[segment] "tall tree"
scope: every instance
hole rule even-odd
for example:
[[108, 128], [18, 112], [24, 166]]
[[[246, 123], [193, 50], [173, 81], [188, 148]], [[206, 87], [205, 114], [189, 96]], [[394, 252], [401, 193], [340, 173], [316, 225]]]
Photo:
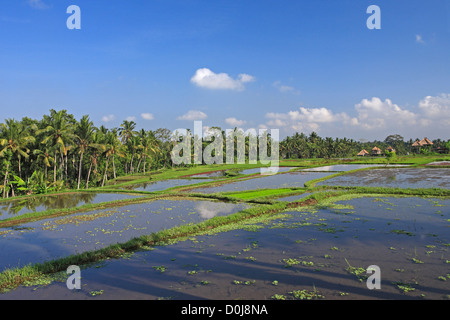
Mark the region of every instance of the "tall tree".
[[[60, 155], [60, 159], [67, 155], [67, 145], [73, 142], [75, 136], [74, 131], [74, 127], [75, 121], [72, 116], [68, 115], [66, 110], [56, 111], [52, 109], [50, 112], [50, 116], [44, 115], [43, 124], [44, 122], [44, 128], [37, 131], [36, 134], [44, 134], [44, 138], [41, 142], [41, 144], [45, 144], [50, 143], [54, 148], [54, 182], [56, 182], [57, 166], [57, 157], [58, 151]], [[62, 160], [60, 160], [60, 170], [62, 166]]]
[[88, 115], [84, 115], [80, 120], [76, 128], [75, 133], [76, 137], [75, 138], [75, 142], [78, 147], [78, 151], [80, 155], [78, 170], [77, 190], [80, 186], [81, 179], [83, 164], [83, 157], [87, 150], [89, 146], [91, 146], [95, 129], [94, 125], [92, 121], [91, 122]]
[[28, 158], [30, 151], [27, 146], [35, 141], [35, 139], [25, 127], [19, 122], [13, 119], [6, 119], [5, 123], [2, 123], [0, 127], [0, 157], [2, 157], [7, 150], [11, 151], [12, 155], [16, 157], [18, 161], [18, 167], [19, 175], [21, 178], [21, 158]]

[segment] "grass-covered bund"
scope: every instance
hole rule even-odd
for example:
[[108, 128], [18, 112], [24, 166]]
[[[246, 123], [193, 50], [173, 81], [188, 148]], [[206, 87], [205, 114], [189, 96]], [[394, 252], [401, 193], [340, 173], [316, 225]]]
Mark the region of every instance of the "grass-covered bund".
[[[163, 171], [149, 175], [129, 176], [124, 184], [108, 185], [102, 188], [93, 188], [88, 192], [122, 192], [140, 194], [141, 197], [104, 203], [84, 205], [76, 208], [68, 208], [60, 210], [50, 210], [37, 213], [31, 213], [7, 219], [0, 221], [0, 227], [3, 228], [51, 217], [60, 216], [97, 209], [108, 208], [134, 203], [140, 203], [165, 198], [171, 198], [208, 199], [220, 201], [248, 203], [253, 205], [237, 213], [226, 216], [218, 216], [199, 223], [179, 226], [134, 238], [123, 243], [118, 243], [96, 250], [81, 253], [54, 260], [3, 270], [0, 274], [0, 292], [6, 292], [19, 286], [44, 283], [49, 283], [54, 280], [64, 278], [67, 267], [71, 265], [85, 266], [96, 263], [106, 259], [115, 259], [132, 252], [145, 249], [149, 247], [181, 241], [192, 236], [219, 232], [241, 228], [247, 225], [261, 222], [276, 218], [285, 211], [298, 207], [324, 207], [331, 206], [334, 202], [357, 197], [388, 196], [400, 197], [405, 196], [432, 197], [446, 198], [450, 197], [450, 190], [437, 188], [423, 189], [409, 189], [374, 187], [343, 187], [315, 186], [315, 183], [331, 178], [336, 175], [308, 182], [303, 188], [262, 189], [246, 191], [209, 194], [203, 194], [187, 192], [185, 187], [177, 187], [164, 191], [152, 192], [125, 190], [116, 187], [126, 185], [151, 181], [159, 181], [167, 179], [174, 179], [208, 171], [233, 169], [237, 165], [213, 165], [211, 166], [198, 166], [191, 168]], [[349, 163], [335, 160], [322, 160], [297, 160], [282, 161], [281, 165], [307, 168], [340, 163]], [[400, 157], [396, 159], [396, 163], [420, 166], [443, 157]], [[201, 185], [233, 182], [243, 178], [254, 178], [250, 176], [237, 175], [232, 175], [209, 182], [198, 181]], [[308, 191], [308, 196], [294, 202], [286, 202], [276, 201], [279, 197], [303, 194]], [[369, 159], [362, 161], [358, 159], [350, 163], [381, 163], [381, 159]], [[253, 164], [244, 167], [238, 166], [239, 170], [255, 167]], [[346, 174], [346, 171], [335, 175]], [[185, 190], [182, 194], [177, 190]]]

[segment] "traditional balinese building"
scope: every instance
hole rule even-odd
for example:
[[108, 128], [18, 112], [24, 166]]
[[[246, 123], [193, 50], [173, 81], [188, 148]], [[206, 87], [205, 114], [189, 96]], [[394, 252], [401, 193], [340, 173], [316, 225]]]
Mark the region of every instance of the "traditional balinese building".
[[425, 137], [425, 138], [420, 141], [421, 146], [430, 146], [434, 144], [429, 140], [429, 139]]
[[390, 146], [386, 149], [390, 152], [395, 152], [396, 150], [392, 147]]
[[365, 156], [369, 155], [369, 152], [366, 150], [364, 149], [360, 151], [357, 155], [358, 156]]
[[425, 138], [419, 141], [418, 138], [411, 146], [417, 149], [417, 152], [420, 152], [421, 147], [430, 147], [434, 144], [426, 137]]
[[371, 155], [373, 156], [377, 156], [382, 154], [382, 153], [381, 149], [375, 146], [372, 150]]

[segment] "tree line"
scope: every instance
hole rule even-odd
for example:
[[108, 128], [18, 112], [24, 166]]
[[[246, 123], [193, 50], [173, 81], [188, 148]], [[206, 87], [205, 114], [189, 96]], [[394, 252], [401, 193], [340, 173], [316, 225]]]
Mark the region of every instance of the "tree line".
[[362, 150], [367, 150], [370, 155], [372, 148], [377, 147], [384, 151], [392, 147], [397, 155], [405, 155], [417, 153], [428, 154], [434, 153], [438, 150], [442, 150], [442, 152], [448, 153], [450, 148], [450, 140], [434, 139], [432, 147], [417, 149], [412, 147], [414, 141], [422, 139], [410, 139], [405, 141], [403, 137], [397, 134], [388, 135], [384, 140], [367, 141], [361, 140], [359, 141], [346, 138], [336, 138], [334, 139], [330, 137], [322, 138], [315, 131], [308, 135], [298, 132], [293, 135], [287, 137], [280, 142], [280, 154], [281, 158], [289, 158], [293, 159], [302, 158], [338, 158], [355, 157]]
[[[17, 195], [43, 193], [63, 189], [86, 189], [92, 186], [97, 187], [104, 186], [107, 181], [121, 176], [138, 173], [142, 174], [163, 168], [173, 167], [171, 152], [176, 141], [169, 129], [161, 128], [154, 130], [137, 129], [134, 121], [124, 120], [119, 127], [110, 129], [103, 126], [96, 127], [87, 114], [78, 120], [66, 110], [57, 111], [53, 109], [39, 120], [26, 117], [19, 121], [7, 118], [0, 126], [0, 191], [3, 198]], [[280, 159], [291, 158], [333, 158], [354, 157], [362, 148], [370, 151], [375, 145], [382, 149], [389, 145], [395, 148], [398, 154], [406, 154], [411, 151], [412, 140], [406, 143], [400, 135], [390, 135], [383, 141], [363, 142], [345, 138], [323, 138], [314, 132], [310, 134], [296, 133], [283, 139], [279, 144]], [[438, 140], [433, 141], [436, 147], [450, 148], [450, 141]], [[245, 141], [246, 154], [252, 146], [248, 136]], [[240, 157], [237, 149], [233, 157]], [[222, 155], [226, 157], [225, 146]], [[209, 144], [204, 140], [202, 146]], [[225, 139], [225, 132], [221, 131]], [[271, 141], [269, 136], [269, 146]]]
[[109, 129], [103, 126], [96, 127], [86, 114], [79, 121], [65, 110], [56, 111], [52, 109], [48, 115], [44, 115], [41, 120], [36, 120], [25, 117], [20, 121], [9, 119], [0, 124], [0, 175], [3, 179], [0, 183], [0, 189], [3, 197], [14, 196], [19, 194], [44, 193], [64, 188], [71, 189], [86, 189], [92, 186], [104, 186], [108, 179], [113, 179], [119, 176], [136, 173], [142, 173], [170, 165], [170, 130], [161, 128], [154, 131], [141, 129], [137, 131], [135, 122], [126, 120], [117, 128]]

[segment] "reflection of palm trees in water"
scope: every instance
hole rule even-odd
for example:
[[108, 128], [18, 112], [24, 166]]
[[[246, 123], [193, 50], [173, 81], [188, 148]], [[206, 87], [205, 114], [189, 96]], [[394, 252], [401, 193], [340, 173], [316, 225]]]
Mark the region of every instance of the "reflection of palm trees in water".
[[147, 188], [154, 184], [152, 183], [144, 183], [140, 184], [137, 184], [122, 186], [121, 189], [129, 190], [133, 190], [137, 189], [145, 191], [146, 187]]
[[6, 213], [9, 215], [16, 215], [25, 210], [27, 212], [36, 212], [41, 207], [42, 207], [41, 211], [46, 210], [68, 208], [91, 203], [97, 195], [96, 193], [73, 193], [69, 194], [27, 197], [26, 199], [13, 200], [0, 204], [1, 214]]

